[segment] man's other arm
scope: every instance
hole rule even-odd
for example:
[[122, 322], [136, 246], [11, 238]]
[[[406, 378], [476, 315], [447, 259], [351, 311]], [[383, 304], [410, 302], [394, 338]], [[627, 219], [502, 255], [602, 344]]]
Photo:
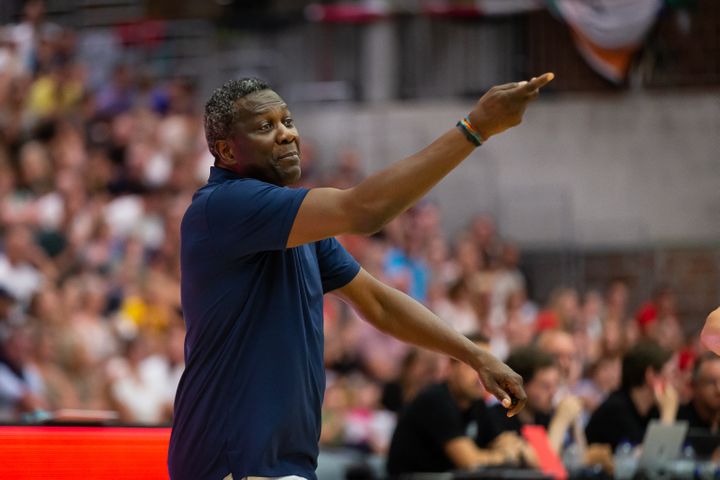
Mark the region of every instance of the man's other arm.
[[[422, 150], [372, 175], [351, 189], [320, 188], [312, 189], [305, 198], [297, 214], [287, 242], [288, 248], [345, 233], [370, 234], [379, 230], [388, 222], [414, 204], [473, 151], [474, 147], [457, 128], [453, 128]], [[553, 79], [553, 74], [545, 74], [528, 82], [513, 83], [494, 87], [482, 96], [468, 116], [472, 124], [486, 140], [490, 137], [520, 123], [527, 104], [539, 96], [539, 89]]]
[[348, 284], [334, 292], [350, 304], [370, 323], [380, 330], [403, 341], [451, 356], [473, 367], [478, 373], [486, 389], [500, 400], [509, 411], [509, 415], [514, 415], [524, 407], [526, 400], [521, 377], [487, 351], [482, 349], [459, 333], [421, 304], [405, 294], [382, 283], [361, 268], [357, 276]]

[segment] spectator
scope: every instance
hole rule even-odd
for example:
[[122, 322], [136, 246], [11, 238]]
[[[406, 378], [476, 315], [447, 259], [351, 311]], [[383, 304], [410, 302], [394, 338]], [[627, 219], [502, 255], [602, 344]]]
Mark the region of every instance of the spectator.
[[678, 412], [678, 419], [688, 421], [690, 428], [700, 428], [715, 434], [720, 432], [720, 357], [711, 352], [706, 352], [698, 357], [695, 361], [692, 372], [691, 385], [693, 397], [689, 403], [681, 406]]
[[498, 311], [493, 312], [488, 321], [488, 329], [491, 333], [491, 351], [499, 358], [506, 358], [510, 351], [530, 344], [535, 337], [536, 333], [534, 328], [537, 315], [537, 310], [534, 304], [528, 300], [524, 288], [510, 292], [505, 304], [505, 310], [500, 319], [496, 318]]
[[607, 444], [614, 450], [620, 443], [627, 442], [633, 445], [639, 445], [643, 440], [646, 428], [651, 419], [660, 418], [663, 422], [670, 423], [674, 421], [677, 413], [678, 405], [677, 393], [671, 384], [673, 371], [672, 353], [652, 342], [642, 342], [632, 347], [624, 356], [622, 364], [622, 377], [620, 389], [612, 393], [594, 412], [586, 428], [588, 443]]
[[15, 299], [11, 293], [4, 287], [0, 284], [0, 339], [4, 338], [7, 329], [11, 327], [11, 325], [17, 323], [15, 319], [17, 316], [15, 311], [16, 307]]
[[622, 362], [620, 356], [610, 354], [606, 355], [601, 355], [591, 364], [587, 368], [586, 374], [570, 392], [582, 399], [585, 412], [591, 414], [598, 408], [613, 391], [617, 390], [620, 386]]
[[47, 327], [43, 328], [36, 326], [33, 337], [33, 364], [42, 380], [44, 387], [43, 392], [49, 409], [56, 410], [63, 408], [80, 408], [80, 403], [76, 390], [64, 370], [59, 364], [58, 351], [59, 339], [66, 334], [60, 326]]
[[111, 406], [108, 394], [108, 382], [106, 370], [98, 367], [87, 350], [84, 342], [78, 337], [73, 329], [65, 328], [57, 338], [57, 354], [58, 362], [72, 385], [77, 402], [77, 408], [93, 410], [109, 410]]
[[547, 308], [539, 313], [537, 320], [537, 330], [558, 329], [563, 329], [568, 331], [572, 331], [577, 322], [580, 312], [578, 293], [574, 288], [563, 287], [554, 289], [551, 294]]
[[621, 354], [630, 346], [637, 342], [639, 335], [639, 331], [636, 324], [628, 315], [628, 286], [626, 282], [620, 279], [615, 279], [609, 283], [605, 295], [605, 308], [600, 339], [600, 347], [603, 351]]
[[520, 433], [523, 425], [540, 425], [547, 430], [551, 446], [557, 454], [561, 453], [566, 434], [570, 428], [582, 412], [582, 406], [579, 400], [573, 396], [567, 396], [554, 408], [554, 401], [560, 382], [560, 371], [554, 358], [546, 352], [533, 346], [513, 350], [506, 360], [507, 364], [515, 371], [522, 376], [528, 399], [525, 409], [514, 417], [508, 417], [499, 410], [497, 405], [491, 407], [493, 421], [499, 431]]
[[38, 248], [33, 239], [31, 230], [25, 226], [17, 225], [8, 230], [5, 236], [4, 251], [0, 255], [0, 284], [15, 298], [24, 306], [29, 305], [33, 295], [39, 290], [43, 283], [44, 279], [51, 275], [54, 276], [54, 268], [42, 251]]
[[582, 364], [578, 357], [577, 346], [574, 337], [565, 331], [557, 329], [543, 331], [537, 339], [537, 347], [553, 357], [558, 367], [560, 375], [560, 382], [557, 394], [556, 400], [560, 400], [571, 391], [579, 380], [582, 373]]
[[128, 341], [124, 355], [116, 359], [110, 367], [110, 377], [109, 392], [113, 404], [120, 414], [120, 419], [125, 422], [147, 424], [155, 424], [167, 422], [171, 419], [172, 405], [167, 396], [166, 388], [168, 384], [167, 371], [159, 368], [153, 358], [148, 358], [148, 342], [141, 335]]
[[387, 410], [398, 413], [415, 398], [418, 393], [430, 384], [440, 380], [441, 358], [433, 352], [412, 348], [407, 353], [401, 364], [399, 378], [384, 385], [381, 403]]
[[510, 296], [519, 291], [524, 291], [526, 287], [526, 282], [524, 277], [518, 267], [520, 259], [520, 252], [517, 246], [509, 243], [506, 243], [501, 246], [500, 256], [498, 260], [498, 267], [495, 272], [494, 279], [494, 286], [490, 301], [490, 311], [491, 325], [493, 328], [500, 327], [504, 324], [507, 303]]
[[469, 292], [464, 278], [460, 278], [453, 283], [448, 289], [447, 294], [447, 298], [442, 298], [433, 305], [434, 310], [439, 317], [445, 320], [449, 323], [458, 331], [466, 335], [480, 330], [482, 326], [475, 310], [470, 301]]
[[377, 384], [360, 375], [353, 375], [348, 380], [350, 392], [350, 401], [345, 415], [343, 433], [345, 445], [366, 453], [386, 454], [395, 421], [394, 415], [382, 409], [380, 403], [381, 390]]
[[31, 341], [27, 327], [16, 327], [9, 330], [4, 338], [0, 340], [0, 421], [11, 421], [16, 420], [20, 414], [33, 412], [47, 409], [48, 405], [44, 397], [44, 385], [40, 374], [31, 362]]
[[42, 0], [29, 0], [25, 5], [23, 12], [23, 19], [21, 23], [12, 27], [11, 35], [18, 49], [18, 53], [25, 70], [30, 73], [34, 73], [39, 69], [41, 42], [51, 42], [57, 40], [61, 32], [60, 27], [52, 23], [45, 21], [45, 2]]
[[[495, 431], [484, 400], [486, 393], [473, 369], [454, 359], [450, 363], [447, 382], [429, 386], [414, 399], [401, 414], [393, 436], [388, 457], [387, 469], [391, 476], [415, 472], [440, 472], [457, 469], [471, 469], [479, 466], [517, 463], [524, 454], [529, 454], [523, 442], [513, 434], [500, 435]], [[489, 449], [479, 447], [486, 437], [495, 439]], [[473, 335], [472, 340], [487, 347], [487, 339]]]
[[677, 316], [676, 307], [676, 298], [674, 290], [668, 284], [661, 284], [655, 288], [651, 300], [643, 304], [636, 314], [636, 318], [640, 331], [643, 336], [656, 342], [662, 346], [672, 351], [677, 351], [684, 343], [684, 335]]

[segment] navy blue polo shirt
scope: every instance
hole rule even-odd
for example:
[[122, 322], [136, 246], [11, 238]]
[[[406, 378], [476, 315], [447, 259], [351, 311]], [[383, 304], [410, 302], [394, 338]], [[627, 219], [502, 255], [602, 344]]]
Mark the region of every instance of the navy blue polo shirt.
[[181, 234], [182, 304], [187, 330], [185, 345], [185, 369], [176, 394], [173, 426], [168, 461], [172, 480], [220, 480], [230, 472], [237, 479], [250, 475], [272, 477], [295, 474], [314, 480], [320, 430], [320, 410], [325, 387], [323, 360], [323, 294], [345, 285], [357, 275], [360, 266], [334, 238], [286, 249], [287, 239], [298, 210], [308, 190], [286, 188], [239, 176], [227, 170], [212, 167], [208, 184], [197, 191], [182, 221]]

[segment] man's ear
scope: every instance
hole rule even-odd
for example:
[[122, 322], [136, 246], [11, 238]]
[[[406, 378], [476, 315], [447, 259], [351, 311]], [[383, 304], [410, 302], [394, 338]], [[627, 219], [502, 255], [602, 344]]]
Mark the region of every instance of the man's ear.
[[215, 142], [216, 152], [218, 152], [220, 163], [228, 166], [237, 164], [234, 153], [229, 143], [225, 140], [219, 140]]

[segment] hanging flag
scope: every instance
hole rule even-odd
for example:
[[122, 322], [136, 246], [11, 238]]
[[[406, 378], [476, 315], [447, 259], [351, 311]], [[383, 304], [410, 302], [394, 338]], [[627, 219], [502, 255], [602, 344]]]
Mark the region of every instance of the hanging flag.
[[569, 25], [579, 52], [593, 69], [610, 81], [618, 84], [623, 82], [626, 77], [634, 54], [640, 49], [648, 32], [654, 24], [663, 5], [663, 0], [547, 0], [548, 8], [557, 16], [561, 18]]

